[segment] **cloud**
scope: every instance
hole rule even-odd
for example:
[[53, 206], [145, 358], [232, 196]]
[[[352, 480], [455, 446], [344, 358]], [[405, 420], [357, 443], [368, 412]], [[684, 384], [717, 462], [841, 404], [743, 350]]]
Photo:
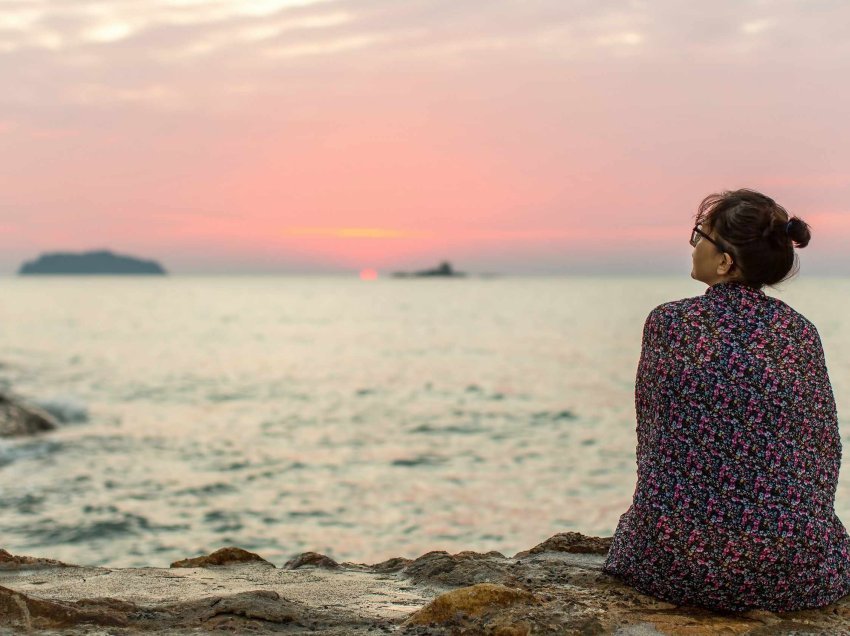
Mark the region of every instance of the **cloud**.
[[127, 22], [115, 21], [101, 23], [91, 27], [86, 30], [83, 36], [84, 40], [100, 43], [106, 43], [115, 42], [129, 37], [134, 31], [134, 27]]
[[329, 228], [325, 227], [291, 227], [283, 230], [282, 234], [292, 236], [313, 236], [342, 239], [398, 239], [429, 238], [433, 236], [433, 232], [384, 228], [344, 227]]
[[387, 41], [388, 37], [377, 34], [362, 34], [353, 36], [269, 48], [264, 51], [265, 56], [275, 59], [286, 59], [322, 55], [330, 55], [353, 51], [369, 47], [383, 41]]
[[631, 239], [646, 239], [663, 240], [667, 238], [684, 236], [683, 227], [666, 225], [659, 226], [631, 225], [625, 225], [615, 228], [590, 226], [569, 228], [491, 229], [414, 230], [379, 228], [351, 227], [292, 227], [282, 230], [282, 236], [309, 236], [336, 239], [439, 239], [463, 242], [529, 243], [553, 242], [564, 243], [575, 239], [589, 240], [625, 241]]
[[208, 90], [197, 90], [204, 83], [265, 85], [271, 90], [311, 70], [333, 64], [335, 68], [357, 70], [449, 65], [494, 65], [522, 60], [538, 63], [569, 61], [599, 66], [610, 55], [615, 61], [625, 55], [650, 63], [670, 64], [670, 51], [681, 60], [715, 62], [726, 59], [742, 63], [742, 53], [757, 59], [804, 60], [811, 55], [846, 58], [850, 45], [837, 25], [850, 21], [850, 4], [826, 1], [814, 7], [799, 3], [767, 4], [754, 0], [723, 0], [707, 5], [683, 5], [675, 0], [617, 3], [551, 0], [469, 2], [374, 0], [168, 0], [130, 1], [76, 0], [72, 3], [55, 0], [6, 1], [0, 20], [0, 72], [24, 85], [17, 100], [29, 103], [48, 97], [60, 108], [63, 101], [94, 105], [99, 94], [106, 103], [124, 102], [156, 108], [193, 107], [208, 100]]
[[70, 102], [80, 105], [95, 105], [102, 106], [112, 104], [141, 104], [158, 109], [169, 110], [179, 109], [185, 107], [187, 103], [183, 92], [169, 86], [154, 84], [145, 86], [129, 87], [117, 87], [100, 84], [81, 84], [70, 88], [67, 94]]
[[749, 35], [757, 35], [767, 31], [776, 25], [775, 21], [771, 19], [765, 19], [763, 18], [742, 23], [740, 28], [742, 33]]

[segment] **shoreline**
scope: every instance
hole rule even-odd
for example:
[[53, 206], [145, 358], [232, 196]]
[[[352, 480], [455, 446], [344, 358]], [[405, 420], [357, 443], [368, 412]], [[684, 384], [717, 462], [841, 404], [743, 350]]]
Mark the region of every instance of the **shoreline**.
[[719, 613], [699, 608], [672, 605], [636, 591], [600, 571], [611, 540], [568, 531], [556, 535], [529, 550], [510, 557], [497, 553], [431, 551], [415, 559], [392, 558], [377, 564], [337, 563], [325, 555], [308, 552], [277, 566], [258, 555], [233, 547], [173, 563], [170, 568], [109, 568], [69, 565], [54, 560], [16, 556], [0, 550], [0, 634], [20, 633], [105, 634], [161, 633], [180, 634], [224, 630], [236, 633], [358, 635], [388, 633], [415, 635], [491, 634], [495, 636], [519, 636], [535, 634], [609, 634], [647, 636], [658, 634], [782, 634], [792, 632], [850, 632], [850, 596], [821, 609], [782, 613], [757, 610], [741, 613]]

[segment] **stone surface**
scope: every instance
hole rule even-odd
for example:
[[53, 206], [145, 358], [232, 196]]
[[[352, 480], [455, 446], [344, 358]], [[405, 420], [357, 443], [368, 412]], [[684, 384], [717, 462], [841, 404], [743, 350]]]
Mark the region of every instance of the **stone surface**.
[[28, 404], [23, 400], [8, 393], [0, 392], [0, 437], [13, 437], [33, 435], [57, 429], [58, 424], [54, 417], [45, 411], [35, 406]]
[[612, 538], [591, 537], [575, 532], [566, 532], [557, 534], [531, 549], [516, 554], [514, 558], [522, 558], [534, 554], [545, 552], [562, 552], [595, 554], [606, 555], [610, 548]]
[[34, 557], [11, 555], [7, 550], [0, 549], [0, 569], [30, 569], [34, 568], [75, 567], [56, 560]]
[[180, 560], [172, 563], [170, 568], [204, 568], [214, 566], [220, 566], [240, 563], [261, 562], [273, 567], [273, 565], [255, 553], [249, 552], [237, 547], [224, 547], [208, 555]]
[[0, 624], [31, 630], [37, 628], [52, 628], [87, 625], [119, 626], [128, 625], [127, 608], [132, 607], [129, 603], [119, 603], [111, 599], [101, 599], [99, 603], [93, 599], [88, 599], [84, 602], [66, 602], [38, 599], [4, 587], [0, 587]]
[[340, 567], [338, 563], [325, 555], [314, 552], [305, 552], [286, 562], [283, 568], [290, 569], [297, 569], [306, 566], [311, 566], [328, 569], [336, 569]]
[[537, 600], [532, 594], [523, 590], [490, 583], [483, 583], [450, 591], [439, 596], [409, 618], [406, 624], [413, 625], [426, 625], [432, 623], [439, 623], [443, 624], [458, 620], [459, 616], [478, 617], [498, 609], [508, 607], [519, 603], [526, 605], [536, 604]]
[[[223, 557], [238, 550], [221, 551], [219, 567], [113, 569], [69, 566], [48, 560], [0, 553], [0, 634], [16, 634], [28, 630], [69, 635], [156, 632], [166, 634], [195, 634], [208, 631], [261, 634], [315, 634], [363, 636], [394, 631], [407, 636], [615, 634], [621, 636], [739, 634], [850, 633], [850, 597], [823, 608], [781, 614], [769, 612], [723, 613], [695, 607], [680, 607], [649, 597], [602, 573], [604, 554], [597, 553], [605, 539], [564, 532], [511, 559], [499, 554], [430, 552], [412, 561], [398, 557], [373, 566], [343, 563], [334, 568], [320, 567], [274, 568], [256, 554], [248, 561], [233, 561]], [[329, 557], [310, 552], [289, 562], [316, 565]]]
[[299, 626], [308, 628], [313, 624], [309, 617], [309, 610], [302, 605], [282, 598], [279, 593], [271, 590], [255, 590], [227, 596], [222, 596], [175, 603], [164, 608], [163, 615], [168, 617], [174, 627], [201, 628], [236, 631], [246, 630], [251, 626], [258, 628], [277, 626]]
[[396, 572], [403, 569], [411, 564], [413, 560], [400, 557], [394, 557], [368, 567], [378, 572]]
[[510, 580], [512, 576], [509, 571], [509, 561], [499, 552], [481, 553], [466, 551], [453, 555], [443, 551], [433, 551], [421, 556], [405, 567], [403, 571], [417, 583], [426, 582], [454, 586], [460, 586], [486, 582], [503, 583]]

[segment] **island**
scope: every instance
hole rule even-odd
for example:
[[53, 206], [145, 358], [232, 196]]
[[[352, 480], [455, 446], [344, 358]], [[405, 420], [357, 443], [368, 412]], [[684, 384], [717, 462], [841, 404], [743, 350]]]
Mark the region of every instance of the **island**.
[[420, 277], [466, 277], [465, 273], [455, 271], [450, 263], [444, 260], [439, 266], [433, 269], [429, 269], [411, 272], [393, 272], [392, 276], [397, 278]]
[[152, 260], [144, 260], [129, 256], [116, 254], [108, 250], [98, 250], [81, 253], [64, 253], [60, 252], [43, 254], [33, 261], [25, 262], [18, 271], [18, 275], [163, 275], [167, 273], [160, 264]]

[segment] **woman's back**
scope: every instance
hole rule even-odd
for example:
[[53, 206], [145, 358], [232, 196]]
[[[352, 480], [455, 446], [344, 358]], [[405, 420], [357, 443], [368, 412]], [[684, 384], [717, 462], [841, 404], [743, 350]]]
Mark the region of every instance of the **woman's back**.
[[632, 507], [622, 516], [605, 568], [641, 590], [670, 601], [734, 610], [756, 607], [780, 611], [825, 605], [850, 592], [850, 539], [833, 509], [841, 452], [835, 406], [818, 334], [813, 325], [790, 307], [755, 288], [731, 281], [711, 286], [703, 296], [660, 305], [647, 319], [636, 385], [638, 480]]

